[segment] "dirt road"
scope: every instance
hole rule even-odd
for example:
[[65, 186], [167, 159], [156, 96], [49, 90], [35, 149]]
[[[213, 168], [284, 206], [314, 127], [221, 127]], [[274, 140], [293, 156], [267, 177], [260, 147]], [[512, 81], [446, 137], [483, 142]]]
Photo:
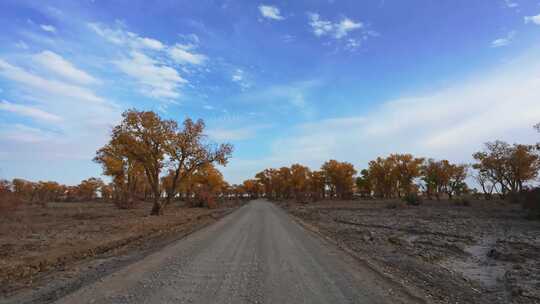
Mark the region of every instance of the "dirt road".
[[305, 230], [291, 219], [285, 212], [269, 202], [256, 199], [220, 221], [183, 239], [155, 253], [61, 299], [56, 303], [414, 303], [415, 299], [411, 297], [400, 288], [325, 241]]

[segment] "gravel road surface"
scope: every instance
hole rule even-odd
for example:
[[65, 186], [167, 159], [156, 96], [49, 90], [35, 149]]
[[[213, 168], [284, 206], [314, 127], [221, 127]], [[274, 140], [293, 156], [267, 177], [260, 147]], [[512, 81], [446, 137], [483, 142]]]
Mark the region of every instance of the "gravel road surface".
[[164, 248], [157, 252], [61, 299], [55, 303], [279, 303], [418, 303], [399, 287], [317, 236], [305, 230], [280, 208], [265, 200], [255, 200], [216, 223]]

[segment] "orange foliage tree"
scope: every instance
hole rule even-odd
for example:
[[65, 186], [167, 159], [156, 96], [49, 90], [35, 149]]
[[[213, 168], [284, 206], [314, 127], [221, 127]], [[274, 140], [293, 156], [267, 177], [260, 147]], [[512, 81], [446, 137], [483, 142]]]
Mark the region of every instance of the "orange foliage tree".
[[310, 183], [309, 185], [309, 180], [311, 176], [311, 172], [309, 168], [305, 166], [298, 164], [293, 164], [290, 169], [290, 177], [291, 189], [296, 200], [300, 201], [301, 200], [305, 200], [308, 194]]
[[384, 198], [401, 197], [416, 191], [415, 179], [421, 176], [421, 171], [424, 158], [417, 158], [410, 154], [392, 154], [385, 158], [378, 157], [377, 159], [369, 162], [367, 172], [364, 173], [367, 182], [370, 184], [369, 188], [372, 189], [376, 196]]
[[500, 193], [503, 197], [509, 193], [514, 194], [522, 191], [526, 183], [536, 178], [540, 169], [540, 157], [535, 146], [518, 144], [510, 145], [504, 141], [486, 142], [484, 151], [474, 153], [473, 158], [477, 161], [473, 165], [474, 169], [478, 170], [478, 174], [492, 183], [499, 186]]
[[440, 199], [440, 195], [444, 193], [451, 199], [455, 195], [459, 195], [467, 191], [467, 187], [465, 180], [467, 177], [467, 172], [468, 166], [463, 164], [452, 164], [447, 160], [436, 161], [433, 159], [428, 159], [424, 164], [422, 170], [422, 179], [424, 183], [425, 192], [430, 199], [434, 194], [437, 199]]
[[[122, 114], [123, 119], [121, 123], [113, 129], [110, 143], [98, 151], [95, 160], [103, 165], [106, 174], [121, 177], [122, 181], [129, 177], [130, 169], [135, 173], [142, 171], [152, 194], [153, 204], [151, 215], [162, 215], [164, 207], [178, 194], [178, 188], [181, 182], [186, 179], [198, 169], [210, 164], [225, 165], [232, 154], [232, 145], [224, 144], [217, 146], [208, 143], [203, 132], [205, 126], [202, 120], [194, 122], [190, 119], [185, 120], [181, 129], [174, 120], [164, 120], [155, 113], [150, 111], [128, 110]], [[162, 180], [162, 174], [163, 169], [167, 169], [168, 177]], [[164, 199], [161, 194], [165, 193]]]
[[351, 163], [345, 162], [341, 162], [334, 160], [329, 160], [322, 165], [321, 169], [326, 179], [326, 183], [329, 193], [330, 198], [337, 197], [335, 198], [343, 199], [352, 197], [353, 192], [354, 180], [354, 176], [356, 173], [356, 171]]
[[169, 203], [176, 196], [179, 182], [193, 174], [197, 169], [203, 174], [214, 174], [206, 176], [208, 184], [211, 178], [223, 177], [211, 164], [226, 165], [232, 153], [233, 147], [229, 144], [222, 144], [218, 146], [206, 142], [204, 133], [205, 123], [201, 120], [194, 122], [190, 119], [186, 119], [183, 124], [183, 129], [174, 128], [169, 136], [165, 149], [168, 158], [167, 165], [170, 169], [171, 177], [169, 187], [165, 187], [166, 197], [162, 204], [155, 204], [151, 214], [160, 214], [163, 206]]
[[263, 188], [263, 186], [258, 180], [254, 179], [249, 179], [244, 181], [241, 187], [243, 192], [247, 193], [250, 199], [254, 199], [259, 197], [262, 192]]

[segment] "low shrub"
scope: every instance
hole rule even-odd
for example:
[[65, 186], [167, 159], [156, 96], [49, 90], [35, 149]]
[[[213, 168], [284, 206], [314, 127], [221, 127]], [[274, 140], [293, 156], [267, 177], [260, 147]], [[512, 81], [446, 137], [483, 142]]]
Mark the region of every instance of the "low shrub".
[[23, 202], [22, 200], [17, 197], [14, 193], [8, 192], [0, 192], [0, 214], [7, 212], [12, 211], [18, 208]]
[[506, 195], [505, 200], [506, 201], [512, 204], [523, 204], [524, 196], [524, 192], [526, 192], [527, 191], [523, 191], [519, 193], [510, 193]]
[[406, 201], [407, 205], [416, 206], [423, 204], [421, 203], [423, 202], [421, 197], [420, 197], [415, 193], [409, 193], [402, 198], [405, 203]]
[[454, 205], [458, 206], [467, 207], [471, 206], [471, 202], [469, 198], [465, 197], [460, 197], [454, 200]]
[[192, 207], [205, 207], [210, 209], [214, 209], [218, 207], [218, 203], [214, 195], [214, 194], [211, 193], [207, 191], [199, 191], [195, 196], [193, 200], [190, 200], [189, 205]]
[[528, 213], [527, 217], [531, 219], [540, 219], [540, 188], [535, 188], [522, 191], [518, 196], [517, 200]]
[[135, 200], [131, 199], [121, 199], [117, 200], [114, 200], [114, 204], [117, 208], [122, 209], [133, 209], [136, 207], [136, 203]]
[[403, 202], [399, 201], [391, 201], [385, 205], [385, 208], [390, 209], [396, 209], [404, 207]]

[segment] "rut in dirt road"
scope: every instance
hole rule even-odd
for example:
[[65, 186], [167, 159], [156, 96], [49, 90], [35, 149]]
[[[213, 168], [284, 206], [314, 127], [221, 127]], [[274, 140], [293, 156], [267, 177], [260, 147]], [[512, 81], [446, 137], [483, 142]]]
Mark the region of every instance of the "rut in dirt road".
[[220, 221], [181, 240], [146, 258], [77, 291], [61, 299], [56, 303], [411, 303], [415, 301], [397, 286], [365, 267], [332, 245], [305, 230], [291, 219], [283, 210], [266, 201], [256, 199]]

